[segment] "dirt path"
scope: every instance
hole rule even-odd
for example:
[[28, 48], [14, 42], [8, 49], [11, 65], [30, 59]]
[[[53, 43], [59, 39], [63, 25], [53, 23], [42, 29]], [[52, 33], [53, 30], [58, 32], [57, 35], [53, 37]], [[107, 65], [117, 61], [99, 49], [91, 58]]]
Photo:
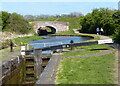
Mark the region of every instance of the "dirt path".
[[87, 57], [91, 57], [104, 55], [112, 53], [112, 51], [110, 50], [102, 50], [102, 52], [98, 54], [87, 55], [77, 56], [64, 57], [62, 57], [62, 59], [69, 58], [76, 58]]
[[[110, 39], [110, 37], [105, 36], [101, 35], [93, 34], [91, 35], [99, 36], [101, 40], [108, 39]], [[76, 29], [73, 29], [74, 32], [78, 34], [84, 34], [82, 33], [78, 33], [80, 32]], [[86, 32], [86, 34], [87, 34], [87, 33]]]

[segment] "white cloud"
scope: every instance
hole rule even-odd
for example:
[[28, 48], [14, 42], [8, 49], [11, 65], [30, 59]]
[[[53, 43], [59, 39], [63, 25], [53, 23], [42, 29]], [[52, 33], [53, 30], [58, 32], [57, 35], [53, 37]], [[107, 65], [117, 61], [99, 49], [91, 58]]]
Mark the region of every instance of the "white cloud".
[[119, 2], [119, 0], [1, 0], [0, 2]]

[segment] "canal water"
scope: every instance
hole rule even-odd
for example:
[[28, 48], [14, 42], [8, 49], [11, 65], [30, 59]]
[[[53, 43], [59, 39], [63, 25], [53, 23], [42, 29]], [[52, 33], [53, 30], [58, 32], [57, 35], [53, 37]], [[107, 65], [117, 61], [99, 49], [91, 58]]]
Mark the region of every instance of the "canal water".
[[[48, 39], [44, 39], [33, 41], [28, 42], [30, 43], [30, 46], [33, 46], [35, 48], [41, 48], [45, 47], [58, 45], [65, 44], [70, 44], [70, 41], [73, 40], [75, 44], [76, 43], [83, 42], [84, 41], [92, 39], [90, 37], [86, 37], [74, 36], [41, 36], [46, 38]], [[52, 53], [52, 51], [48, 50], [50, 51], [44, 51], [41, 53]], [[58, 50], [59, 52], [59, 49]]]

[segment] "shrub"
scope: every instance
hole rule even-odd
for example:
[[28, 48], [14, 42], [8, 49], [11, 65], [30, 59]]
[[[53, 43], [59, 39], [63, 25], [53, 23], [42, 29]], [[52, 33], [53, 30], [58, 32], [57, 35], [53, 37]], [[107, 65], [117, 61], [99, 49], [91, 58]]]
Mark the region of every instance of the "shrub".
[[11, 13], [13, 14], [2, 11], [2, 22], [3, 24], [2, 31], [7, 31], [19, 33], [25, 34], [23, 33], [28, 33], [32, 30], [32, 26], [29, 25], [28, 21], [23, 18], [24, 17], [16, 13]]

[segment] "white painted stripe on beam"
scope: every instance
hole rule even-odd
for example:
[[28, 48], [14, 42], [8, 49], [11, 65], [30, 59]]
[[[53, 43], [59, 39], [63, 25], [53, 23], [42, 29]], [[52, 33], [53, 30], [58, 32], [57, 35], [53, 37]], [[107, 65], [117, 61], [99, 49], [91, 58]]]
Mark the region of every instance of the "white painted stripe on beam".
[[103, 40], [98, 40], [98, 44], [102, 44], [109, 43], [113, 43], [113, 40], [111, 39], [107, 39]]
[[21, 51], [21, 55], [25, 55], [25, 51], [24, 53], [22, 50], [26, 50], [25, 47], [26, 46], [21, 46]]

